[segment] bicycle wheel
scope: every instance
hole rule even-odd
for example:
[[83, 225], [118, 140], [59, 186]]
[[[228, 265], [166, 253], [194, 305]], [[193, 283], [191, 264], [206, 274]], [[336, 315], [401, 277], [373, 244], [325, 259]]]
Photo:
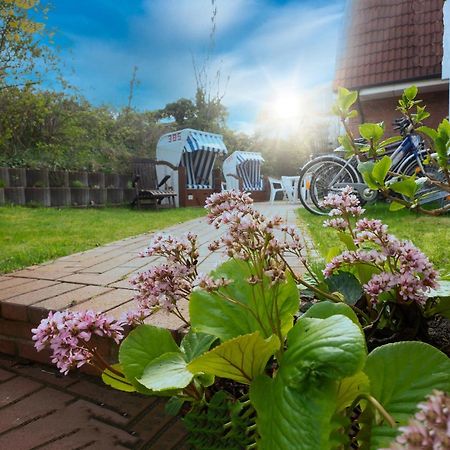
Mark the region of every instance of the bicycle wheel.
[[[450, 202], [450, 193], [441, 189], [429, 181], [425, 181], [420, 187], [416, 193], [416, 197], [419, 201], [420, 206], [425, 209], [438, 209], [447, 206]], [[416, 157], [410, 157], [399, 167], [398, 172], [405, 175], [410, 176], [415, 175], [419, 178], [429, 176], [434, 179], [445, 183], [446, 180], [444, 175], [436, 166], [420, 164]], [[420, 161], [422, 162], [427, 153], [419, 154]], [[402, 195], [401, 197], [409, 202], [411, 199]]]
[[354, 168], [346, 161], [341, 158], [333, 156], [323, 156], [314, 159], [305, 165], [301, 170], [299, 186], [299, 198], [302, 204], [309, 212], [319, 215], [327, 215], [328, 209], [323, 207], [321, 203], [326, 195], [332, 192], [337, 192], [341, 189], [332, 188], [336, 183], [357, 183], [359, 180], [358, 174]]

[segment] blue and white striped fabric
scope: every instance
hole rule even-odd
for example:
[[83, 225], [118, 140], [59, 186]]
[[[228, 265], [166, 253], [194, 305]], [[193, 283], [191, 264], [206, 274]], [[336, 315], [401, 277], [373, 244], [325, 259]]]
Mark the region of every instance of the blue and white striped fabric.
[[237, 162], [236, 170], [238, 175], [243, 181], [243, 189], [250, 191], [259, 191], [263, 190], [263, 181], [260, 170], [261, 164], [264, 160], [261, 155], [261, 154], [253, 152], [241, 152], [236, 156]]
[[192, 131], [187, 138], [183, 151], [180, 165], [186, 167], [187, 183], [187, 187], [191, 189], [211, 189], [212, 185], [211, 174], [217, 154], [226, 154], [227, 150], [220, 135], [202, 132]]

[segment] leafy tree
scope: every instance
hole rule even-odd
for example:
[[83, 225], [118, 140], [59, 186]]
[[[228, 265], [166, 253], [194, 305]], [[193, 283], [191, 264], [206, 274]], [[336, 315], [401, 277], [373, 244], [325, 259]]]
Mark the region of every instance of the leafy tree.
[[193, 102], [189, 99], [181, 98], [174, 102], [166, 104], [164, 108], [158, 111], [158, 117], [162, 119], [169, 118], [173, 118], [178, 126], [182, 127], [183, 126], [192, 123], [195, 117], [196, 112], [196, 108]]
[[44, 23], [47, 17], [48, 7], [39, 0], [0, 0], [0, 90], [13, 86], [20, 86], [38, 83], [42, 75], [40, 67], [52, 68], [56, 67], [56, 57], [47, 44], [51, 42], [52, 33], [47, 31]]

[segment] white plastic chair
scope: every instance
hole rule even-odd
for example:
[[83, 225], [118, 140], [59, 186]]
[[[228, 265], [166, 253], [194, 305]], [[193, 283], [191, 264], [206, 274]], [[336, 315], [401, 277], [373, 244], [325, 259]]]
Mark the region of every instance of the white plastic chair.
[[268, 177], [268, 179], [270, 186], [270, 203], [273, 204], [277, 193], [279, 192], [283, 192], [283, 197], [286, 193], [286, 191], [281, 180], [270, 177]]
[[300, 177], [298, 176], [282, 176], [281, 181], [287, 195], [289, 202], [294, 203], [298, 202], [298, 187], [300, 179]]

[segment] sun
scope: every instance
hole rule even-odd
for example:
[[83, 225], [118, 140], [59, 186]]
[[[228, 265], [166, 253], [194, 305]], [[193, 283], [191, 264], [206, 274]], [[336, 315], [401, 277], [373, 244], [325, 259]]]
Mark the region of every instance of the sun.
[[275, 119], [282, 120], [294, 120], [299, 117], [300, 113], [300, 103], [298, 94], [294, 93], [286, 93], [288, 92], [279, 94], [274, 98], [272, 106], [272, 114]]

